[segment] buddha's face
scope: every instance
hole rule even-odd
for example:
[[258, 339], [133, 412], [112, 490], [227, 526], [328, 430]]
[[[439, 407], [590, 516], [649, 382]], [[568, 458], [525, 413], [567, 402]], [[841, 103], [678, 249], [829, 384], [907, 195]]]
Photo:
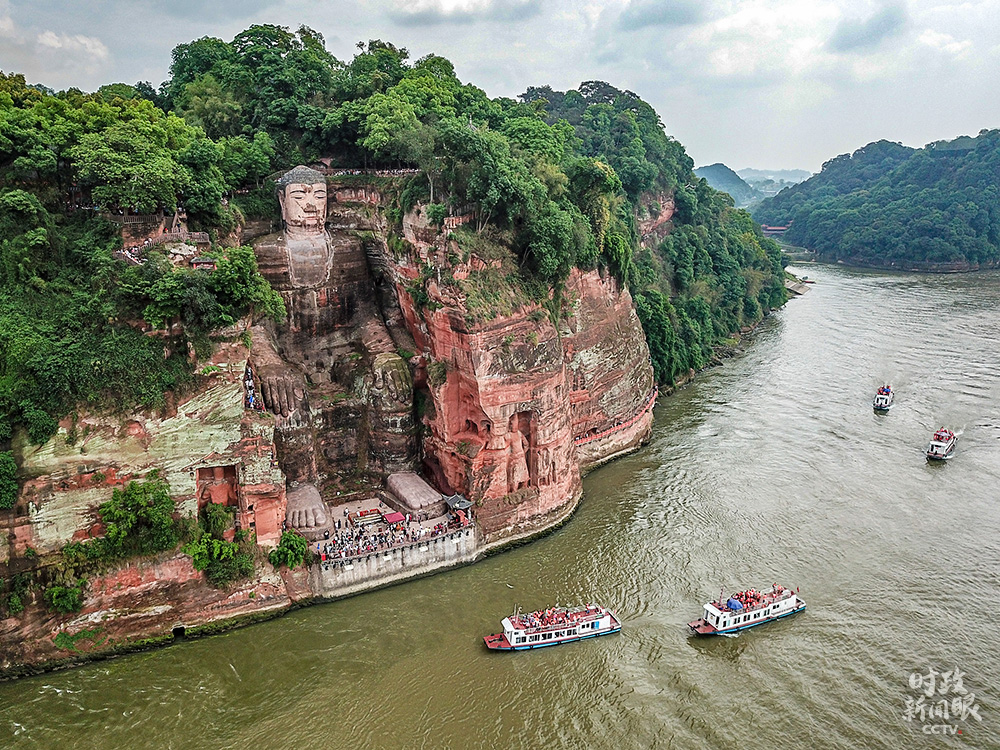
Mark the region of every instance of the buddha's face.
[[283, 216], [288, 227], [298, 229], [310, 233], [321, 233], [324, 227], [327, 204], [327, 189], [324, 183], [307, 184], [299, 183], [291, 183], [286, 186], [283, 192], [279, 192], [279, 201], [281, 205]]

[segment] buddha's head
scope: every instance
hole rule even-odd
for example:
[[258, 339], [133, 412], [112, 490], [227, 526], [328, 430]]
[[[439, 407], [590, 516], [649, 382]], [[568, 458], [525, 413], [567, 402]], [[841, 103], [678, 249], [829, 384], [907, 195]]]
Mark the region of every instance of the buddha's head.
[[300, 165], [286, 173], [277, 181], [279, 201], [287, 231], [291, 234], [305, 235], [310, 234], [321, 234], [324, 230], [327, 206], [327, 187], [324, 175], [316, 170]]

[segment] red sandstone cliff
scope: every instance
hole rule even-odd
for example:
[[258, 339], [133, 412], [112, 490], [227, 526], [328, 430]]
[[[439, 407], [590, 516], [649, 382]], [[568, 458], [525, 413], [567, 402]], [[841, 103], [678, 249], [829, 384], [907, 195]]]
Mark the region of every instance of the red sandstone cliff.
[[[412, 360], [423, 473], [444, 492], [462, 492], [475, 502], [474, 515], [484, 542], [494, 542], [544, 528], [565, 517], [579, 502], [585, 470], [636, 446], [649, 435], [655, 391], [647, 347], [629, 293], [613, 278], [595, 271], [571, 273], [562, 303], [545, 306], [529, 299], [511, 280], [518, 273], [501, 246], [488, 253], [460, 244], [452, 233], [466, 217], [448, 217], [443, 232], [428, 225], [418, 210], [404, 217], [404, 238], [395, 238], [380, 209], [381, 196], [371, 188], [332, 184], [329, 226], [337, 234], [339, 270], [347, 291], [335, 289], [317, 310], [334, 315], [353, 297], [377, 301], [377, 313], [396, 350], [416, 350]], [[273, 418], [244, 409], [243, 375], [248, 353], [238, 342], [219, 346], [199, 389], [167, 415], [136, 415], [132, 420], [82, 419], [76, 426], [80, 442], [73, 442], [69, 422], [47, 446], [25, 452], [23, 472], [29, 476], [15, 511], [8, 513], [8, 535], [0, 541], [0, 564], [10, 573], [59, 563], [57, 552], [66, 543], [102, 533], [95, 511], [115, 487], [154, 468], [160, 469], [184, 515], [193, 513], [201, 502], [226, 502], [237, 507], [242, 528], [254, 528], [261, 542], [275, 542], [284, 519], [285, 489]], [[90, 582], [82, 612], [64, 617], [46, 612], [37, 589], [25, 614], [0, 621], [1, 669], [109, 651], [139, 639], [169, 638], [174, 626], [195, 627], [279, 610], [313, 594], [307, 575], [278, 577], [262, 559], [253, 578], [224, 591], [210, 588], [185, 555], [121, 563]], [[366, 455], [387, 467], [407, 458], [408, 416], [373, 419], [346, 387], [372, 388], [346, 339], [309, 361], [312, 369], [333, 374], [310, 385], [314, 408], [307, 430], [325, 486], [333, 490], [373, 476], [366, 468]], [[650, 207], [641, 228], [649, 238], [668, 230], [672, 203]], [[306, 330], [292, 310], [292, 334]], [[36, 562], [26, 556], [29, 547], [43, 555]]]
[[[416, 343], [427, 359], [427, 391], [431, 404], [425, 415], [424, 464], [433, 481], [445, 492], [460, 492], [477, 502], [476, 518], [488, 540], [545, 524], [549, 515], [574, 507], [581, 495], [581, 471], [640, 443], [650, 433], [653, 379], [646, 342], [628, 292], [615, 281], [596, 272], [574, 271], [567, 285], [566, 301], [556, 328], [546, 308], [524, 299], [502, 300], [488, 315], [473, 315], [469, 297], [476, 294], [476, 284], [488, 286], [506, 272], [503, 258], [481, 258], [447, 234], [435, 232], [414, 212], [404, 220], [404, 233], [414, 252], [390, 263], [404, 317]], [[422, 266], [445, 269], [440, 278], [421, 279]], [[419, 309], [411, 292], [421, 286], [429, 301]]]

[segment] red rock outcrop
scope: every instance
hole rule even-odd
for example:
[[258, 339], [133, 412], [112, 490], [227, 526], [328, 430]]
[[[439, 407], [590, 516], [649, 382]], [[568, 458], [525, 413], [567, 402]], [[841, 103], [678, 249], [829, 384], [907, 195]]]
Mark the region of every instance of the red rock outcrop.
[[629, 293], [613, 276], [574, 270], [567, 283], [567, 290], [576, 301], [568, 318], [561, 338], [569, 368], [574, 438], [578, 463], [584, 471], [637, 446], [649, 436], [656, 390], [645, 337]]
[[[488, 540], [518, 533], [528, 527], [546, 524], [548, 515], [576, 504], [581, 492], [581, 472], [640, 443], [649, 434], [654, 381], [645, 339], [629, 295], [614, 279], [595, 272], [574, 271], [567, 285], [568, 307], [557, 331], [545, 309], [532, 302], [515, 303], [510, 313], [479, 320], [471, 315], [460, 285], [420, 277], [422, 264], [447, 269], [447, 275], [459, 281], [495, 270], [500, 261], [483, 259], [461, 251], [457, 244], [428, 226], [418, 211], [404, 219], [404, 235], [413, 248], [412, 257], [390, 261], [405, 322], [427, 362], [427, 391], [431, 404], [423, 418], [427, 431], [423, 442], [424, 466], [430, 479], [444, 492], [461, 492], [477, 503], [475, 515]], [[411, 292], [422, 284], [430, 303], [419, 309]], [[576, 438], [588, 438], [584, 446]]]
[[669, 223], [675, 212], [675, 204], [672, 192], [671, 194], [645, 194], [640, 198], [639, 207], [640, 215], [637, 222], [638, 232], [642, 243], [655, 242], [669, 234], [672, 225]]
[[281, 578], [268, 568], [260, 576], [224, 590], [210, 588], [185, 554], [176, 554], [121, 564], [89, 581], [84, 605], [80, 612], [70, 616], [51, 613], [39, 604], [28, 606], [23, 615], [0, 621], [0, 673], [63, 660], [82, 660], [89, 654], [107, 653], [140, 645], [147, 639], [168, 640], [174, 635], [189, 634], [216, 621], [241, 617], [265, 616], [269, 612], [287, 608], [292, 602]]

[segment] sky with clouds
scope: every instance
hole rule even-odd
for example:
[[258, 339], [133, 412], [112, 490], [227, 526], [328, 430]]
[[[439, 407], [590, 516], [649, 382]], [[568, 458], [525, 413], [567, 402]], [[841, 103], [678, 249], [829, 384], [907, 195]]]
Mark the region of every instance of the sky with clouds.
[[22, 72], [29, 80], [58, 89], [74, 86], [90, 91], [105, 83], [147, 80], [157, 85], [166, 78], [173, 46], [207, 35], [229, 40], [251, 24], [308, 25], [322, 34], [335, 57], [349, 60], [358, 41], [379, 38], [409, 49], [412, 60], [432, 52], [451, 59], [461, 80], [474, 83], [493, 96], [515, 96], [534, 84], [565, 90], [592, 78], [635, 91], [658, 111], [669, 133], [683, 143], [698, 166], [721, 161], [734, 168], [802, 168], [817, 171], [825, 160], [882, 138], [914, 146], [1000, 126], [1000, 0], [973, 0], [949, 3], [938, 0], [449, 0], [91, 0], [0, 0], [0, 70]]

